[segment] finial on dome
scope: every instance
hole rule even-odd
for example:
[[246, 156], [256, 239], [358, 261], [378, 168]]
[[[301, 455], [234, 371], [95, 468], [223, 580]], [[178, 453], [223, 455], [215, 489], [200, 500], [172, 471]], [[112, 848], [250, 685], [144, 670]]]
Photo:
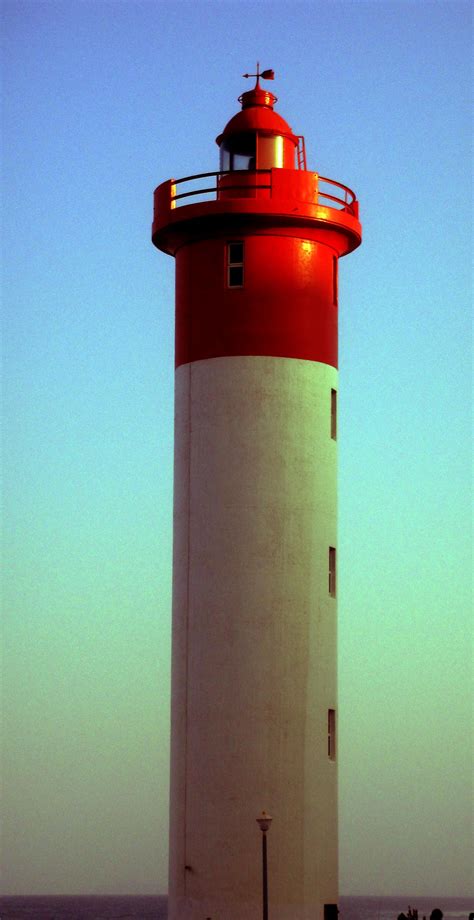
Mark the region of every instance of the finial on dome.
[[241, 102], [243, 109], [252, 106], [262, 105], [273, 109], [273, 105], [277, 101], [277, 97], [269, 91], [264, 89], [260, 86], [260, 79], [274, 80], [275, 75], [273, 69], [268, 69], [261, 72], [259, 66], [259, 62], [257, 62], [257, 72], [253, 74], [247, 73], [243, 74], [244, 78], [256, 77], [256, 81], [255, 88], [240, 95], [238, 101]]

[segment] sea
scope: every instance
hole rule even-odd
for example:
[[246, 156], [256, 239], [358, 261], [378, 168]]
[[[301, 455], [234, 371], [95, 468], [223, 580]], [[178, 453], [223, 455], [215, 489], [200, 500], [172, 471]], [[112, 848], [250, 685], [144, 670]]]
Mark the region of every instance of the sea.
[[[167, 920], [167, 896], [135, 896], [0, 896], [0, 920]], [[395, 897], [361, 897], [341, 896], [339, 900], [340, 920], [397, 920], [400, 913], [408, 913], [408, 907], [418, 910], [418, 918], [429, 920], [431, 912], [436, 906], [443, 911], [443, 920], [468, 920], [470, 912], [474, 912], [474, 899], [441, 897], [422, 897], [402, 895]], [[271, 920], [271, 904], [268, 916]]]

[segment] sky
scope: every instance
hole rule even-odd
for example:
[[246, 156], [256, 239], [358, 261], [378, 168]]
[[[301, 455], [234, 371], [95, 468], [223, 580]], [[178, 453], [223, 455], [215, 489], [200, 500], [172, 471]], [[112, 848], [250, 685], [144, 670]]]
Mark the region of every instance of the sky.
[[150, 245], [153, 188], [165, 179], [218, 169], [216, 137], [239, 107], [236, 97], [250, 85], [241, 76], [259, 64], [275, 70], [276, 109], [306, 141], [309, 168], [352, 187], [360, 200], [364, 244], [340, 264], [339, 537], [339, 671], [340, 891], [344, 894], [470, 895], [474, 887], [471, 873], [473, 744], [470, 443], [471, 431], [470, 119], [472, 24], [468, 2], [347, 2], [155, 2], [151, 0], [3, 0], [3, 449], [4, 561], [2, 774], [3, 893], [165, 893], [167, 872], [174, 341], [174, 264]]

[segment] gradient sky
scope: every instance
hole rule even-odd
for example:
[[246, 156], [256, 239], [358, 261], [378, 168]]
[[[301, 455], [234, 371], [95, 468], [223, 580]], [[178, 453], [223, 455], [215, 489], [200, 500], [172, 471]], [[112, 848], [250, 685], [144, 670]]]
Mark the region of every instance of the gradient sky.
[[4, 551], [3, 856], [5, 893], [165, 892], [167, 871], [173, 402], [173, 262], [150, 244], [153, 187], [165, 179], [219, 168], [215, 137], [239, 107], [235, 98], [249, 85], [240, 75], [260, 64], [276, 70], [277, 109], [306, 140], [309, 167], [352, 187], [360, 199], [365, 243], [340, 266], [340, 789], [341, 893], [469, 894], [472, 889], [472, 646], [470, 564], [470, 105], [471, 5], [463, 2], [160, 2], [89, 0], [34, 2], [3, 0], [4, 153]]

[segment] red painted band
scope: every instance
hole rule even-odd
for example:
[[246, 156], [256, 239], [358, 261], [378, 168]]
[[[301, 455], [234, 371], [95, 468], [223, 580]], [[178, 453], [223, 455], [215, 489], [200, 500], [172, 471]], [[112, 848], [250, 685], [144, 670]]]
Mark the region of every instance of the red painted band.
[[[241, 235], [207, 239], [181, 246], [176, 255], [176, 366], [193, 361], [219, 356], [262, 355], [298, 358], [325, 363], [337, 367], [337, 266], [334, 250], [322, 244], [288, 236]], [[242, 241], [244, 245], [243, 287], [228, 287], [228, 242]]]

